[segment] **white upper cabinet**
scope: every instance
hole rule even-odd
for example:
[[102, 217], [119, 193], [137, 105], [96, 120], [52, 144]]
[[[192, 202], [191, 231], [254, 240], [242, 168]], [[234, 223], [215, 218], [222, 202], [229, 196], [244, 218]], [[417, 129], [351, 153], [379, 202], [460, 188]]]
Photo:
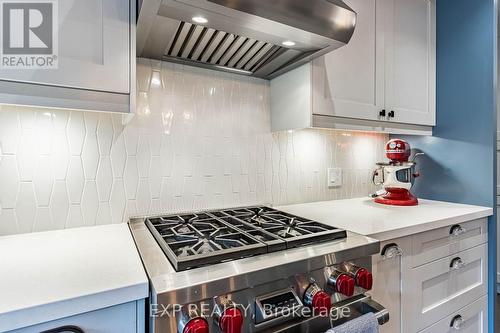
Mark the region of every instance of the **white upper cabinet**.
[[379, 113], [384, 107], [384, 96], [383, 92], [384, 78], [384, 61], [380, 54], [383, 50], [381, 43], [383, 36], [379, 27], [382, 23], [376, 18], [380, 16], [381, 7], [380, 1], [372, 0], [350, 0], [345, 2], [357, 13], [356, 28], [349, 44], [313, 61], [313, 89], [314, 113], [323, 115], [377, 120]]
[[[435, 123], [435, 56], [435, 0], [348, 0], [344, 1], [357, 13], [356, 27], [353, 36], [347, 45], [318, 58], [295, 73], [288, 73], [271, 81], [271, 105], [273, 130], [291, 129], [303, 127], [321, 127], [383, 131], [391, 133], [430, 134]], [[297, 103], [297, 95], [290, 92], [308, 91], [309, 100], [306, 108], [303, 98]], [[290, 128], [289, 123], [295, 126]]]
[[135, 1], [125, 0], [65, 0], [55, 2], [57, 26], [57, 68], [27, 69], [0, 69], [0, 103], [34, 105], [52, 107], [61, 107], [92, 110], [115, 111], [127, 112], [133, 87], [133, 68], [135, 61], [135, 46], [131, 37], [135, 34]]
[[385, 105], [387, 112], [393, 112], [393, 121], [408, 123], [428, 125], [435, 125], [435, 12], [435, 0], [384, 0], [384, 28], [385, 36], [384, 40], [385, 46]]

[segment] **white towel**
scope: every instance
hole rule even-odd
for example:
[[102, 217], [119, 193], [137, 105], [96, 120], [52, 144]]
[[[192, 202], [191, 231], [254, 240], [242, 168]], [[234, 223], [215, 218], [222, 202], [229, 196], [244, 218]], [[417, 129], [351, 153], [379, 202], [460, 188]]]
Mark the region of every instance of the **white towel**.
[[332, 328], [325, 333], [379, 333], [379, 326], [378, 321], [374, 314], [370, 312], [364, 315], [349, 321], [339, 326]]

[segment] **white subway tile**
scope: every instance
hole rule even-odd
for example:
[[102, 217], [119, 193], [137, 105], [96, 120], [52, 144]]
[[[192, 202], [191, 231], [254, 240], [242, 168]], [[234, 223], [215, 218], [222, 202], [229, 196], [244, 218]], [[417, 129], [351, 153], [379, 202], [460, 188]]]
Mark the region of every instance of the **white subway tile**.
[[127, 159], [125, 168], [124, 179], [125, 188], [127, 196], [127, 199], [131, 200], [136, 199], [137, 194], [137, 190], [139, 182], [139, 177], [137, 163], [137, 158], [134, 156], [128, 156]]
[[0, 210], [0, 236], [10, 235], [19, 233], [19, 230], [17, 221], [14, 209], [4, 209]]
[[54, 142], [51, 155], [53, 168], [54, 176], [56, 180], [64, 180], [66, 179], [70, 156], [69, 146], [65, 131], [58, 130], [58, 131], [54, 133]]
[[101, 156], [106, 156], [110, 155], [112, 145], [114, 136], [114, 132], [112, 119], [110, 114], [104, 113], [99, 114], [99, 122], [97, 130], [97, 134], [98, 142], [99, 152]]
[[7, 155], [0, 158], [0, 207], [3, 209], [10, 209], [15, 208], [17, 199], [17, 195], [20, 181], [18, 171], [16, 156]]
[[51, 194], [54, 181], [52, 162], [50, 156], [40, 156], [37, 162], [37, 165], [33, 182], [38, 206], [47, 207], [49, 204]]
[[70, 160], [67, 178], [67, 184], [70, 201], [73, 204], [80, 204], [82, 196], [85, 181], [83, 168], [81, 158], [78, 156], [71, 156]]
[[28, 129], [22, 131], [22, 136], [19, 148], [19, 152], [17, 156], [19, 171], [21, 181], [32, 181], [38, 155], [36, 149], [36, 138], [32, 130]]
[[111, 156], [113, 175], [116, 178], [123, 178], [124, 172], [127, 156], [126, 148], [125, 147], [124, 134], [118, 136], [112, 146], [111, 151]]
[[122, 179], [115, 179], [112, 189], [110, 200], [110, 204], [112, 223], [120, 223], [123, 221], [127, 200], [125, 192], [124, 184]]
[[101, 225], [110, 224], [112, 223], [111, 208], [109, 203], [107, 202], [100, 202], [97, 214], [96, 221], [96, 225]]
[[97, 186], [95, 181], [87, 181], [84, 187], [81, 206], [83, 216], [83, 220], [85, 225], [95, 225], [96, 223], [97, 212], [99, 207], [99, 203], [97, 190]]
[[64, 228], [67, 220], [70, 202], [69, 199], [68, 192], [65, 181], [55, 181], [49, 207], [51, 212], [52, 219], [54, 224], [60, 228]]
[[100, 202], [109, 202], [113, 180], [113, 176], [111, 164], [111, 160], [109, 156], [102, 156], [100, 160], [97, 174], [96, 178], [97, 188], [99, 199]]
[[53, 115], [51, 111], [46, 110], [42, 111], [38, 111], [36, 114], [36, 118], [34, 128], [34, 132], [36, 139], [36, 150], [39, 155], [47, 155], [51, 153], [52, 149], [53, 139], [54, 133], [54, 129], [52, 121]]
[[53, 224], [50, 212], [50, 209], [47, 207], [38, 207], [37, 210], [35, 219], [34, 230], [36, 232], [46, 231], [53, 230], [56, 228]]
[[84, 219], [83, 220], [82, 210], [80, 205], [71, 205], [69, 209], [68, 219], [66, 224], [66, 228], [72, 228], [81, 227], [85, 226]]
[[140, 178], [148, 178], [150, 169], [151, 161], [151, 152], [148, 135], [141, 135], [139, 138], [139, 142], [137, 156], [137, 163], [139, 175]]
[[3, 154], [15, 154], [17, 151], [20, 138], [20, 133], [21, 129], [18, 115], [17, 108], [13, 106], [1, 106], [0, 111], [0, 142]]
[[22, 233], [29, 232], [33, 232], [33, 226], [35, 217], [36, 209], [36, 200], [32, 182], [27, 182], [25, 183], [21, 183], [15, 210], [18, 223], [19, 231]]
[[83, 148], [82, 156], [82, 160], [84, 169], [85, 179], [88, 180], [95, 180], [96, 175], [100, 156], [98, 146], [96, 133], [91, 132], [87, 132]]
[[84, 113], [77, 111], [72, 111], [70, 116], [67, 129], [67, 133], [70, 149], [71, 154], [76, 156], [77, 155], [81, 155], [83, 147], [86, 132], [85, 127], [84, 117]]

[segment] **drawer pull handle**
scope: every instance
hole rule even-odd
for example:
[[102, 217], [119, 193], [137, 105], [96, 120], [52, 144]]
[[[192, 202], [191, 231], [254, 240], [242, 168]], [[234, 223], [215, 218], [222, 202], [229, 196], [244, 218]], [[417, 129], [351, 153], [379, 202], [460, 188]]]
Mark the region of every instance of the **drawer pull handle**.
[[459, 257], [457, 257], [453, 259], [450, 264], [450, 268], [453, 270], [458, 270], [464, 267], [465, 265], [464, 261]]
[[382, 249], [381, 253], [383, 260], [392, 259], [397, 257], [401, 257], [403, 255], [403, 251], [401, 249], [397, 244], [393, 243], [389, 244], [388, 244]]
[[460, 330], [463, 324], [464, 324], [464, 320], [461, 315], [456, 315], [452, 320], [450, 324], [450, 327], [456, 330]]
[[450, 235], [454, 237], [457, 237], [465, 233], [467, 231], [462, 226], [458, 225], [455, 225], [451, 227], [450, 231]]

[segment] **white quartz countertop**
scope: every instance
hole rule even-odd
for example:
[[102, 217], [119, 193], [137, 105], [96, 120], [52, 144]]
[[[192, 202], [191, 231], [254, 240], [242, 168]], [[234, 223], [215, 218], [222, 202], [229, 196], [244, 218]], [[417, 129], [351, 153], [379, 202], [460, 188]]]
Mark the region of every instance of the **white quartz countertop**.
[[384, 241], [454, 224], [489, 216], [493, 214], [492, 208], [437, 201], [419, 199], [419, 205], [411, 207], [388, 206], [375, 203], [369, 198], [357, 198], [355, 199], [327, 201], [275, 207], [280, 210], [360, 234]]
[[7, 331], [98, 309], [141, 299], [148, 297], [148, 280], [127, 224], [120, 224], [53, 231], [0, 237], [0, 332]]

